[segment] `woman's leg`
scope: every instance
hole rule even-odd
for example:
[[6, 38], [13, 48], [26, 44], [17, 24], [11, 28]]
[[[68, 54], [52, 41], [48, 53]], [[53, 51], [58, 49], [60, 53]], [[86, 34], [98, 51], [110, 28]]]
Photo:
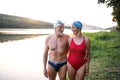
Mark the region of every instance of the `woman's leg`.
[[77, 80], [84, 80], [85, 74], [85, 64], [84, 64], [78, 69], [77, 73], [77, 77], [76, 75]]
[[76, 76], [76, 71], [75, 70], [69, 62], [67, 62], [68, 75], [69, 79], [70, 80], [75, 80]]
[[59, 70], [58, 75], [60, 79], [61, 80], [66, 80], [66, 77], [67, 65], [62, 66]]

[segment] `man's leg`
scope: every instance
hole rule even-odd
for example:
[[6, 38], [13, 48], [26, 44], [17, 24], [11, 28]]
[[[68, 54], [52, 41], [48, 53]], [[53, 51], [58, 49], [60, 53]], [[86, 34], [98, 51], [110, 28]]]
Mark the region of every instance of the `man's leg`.
[[67, 68], [67, 64], [66, 64], [60, 68], [58, 72], [59, 79], [62, 80], [66, 80], [66, 74]]
[[48, 65], [48, 76], [49, 80], [55, 80], [57, 73], [51, 65]]

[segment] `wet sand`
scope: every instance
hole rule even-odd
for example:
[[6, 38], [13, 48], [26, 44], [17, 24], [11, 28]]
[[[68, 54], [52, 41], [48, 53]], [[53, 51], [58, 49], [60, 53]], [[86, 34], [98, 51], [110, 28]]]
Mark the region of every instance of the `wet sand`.
[[[44, 77], [43, 72], [43, 64], [42, 59], [43, 61], [43, 55], [44, 43], [46, 36], [42, 36], [38, 37], [30, 39], [21, 40], [8, 42], [2, 43], [0, 43], [0, 80], [48, 80], [48, 79]], [[55, 79], [58, 80], [58, 79], [59, 78]]]

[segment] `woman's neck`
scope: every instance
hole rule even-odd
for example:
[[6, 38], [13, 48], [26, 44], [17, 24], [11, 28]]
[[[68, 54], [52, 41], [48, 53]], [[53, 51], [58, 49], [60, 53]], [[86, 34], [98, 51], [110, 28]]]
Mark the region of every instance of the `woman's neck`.
[[78, 33], [75, 37], [79, 38], [83, 36], [82, 35], [81, 33]]

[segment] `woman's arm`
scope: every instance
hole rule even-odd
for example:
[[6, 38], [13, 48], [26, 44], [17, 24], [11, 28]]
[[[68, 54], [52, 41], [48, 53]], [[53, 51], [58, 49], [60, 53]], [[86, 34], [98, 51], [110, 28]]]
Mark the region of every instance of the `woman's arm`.
[[90, 38], [86, 37], [86, 43], [87, 47], [86, 52], [86, 61], [87, 59], [86, 66], [86, 75], [90, 74], [89, 73], [90, 60]]

